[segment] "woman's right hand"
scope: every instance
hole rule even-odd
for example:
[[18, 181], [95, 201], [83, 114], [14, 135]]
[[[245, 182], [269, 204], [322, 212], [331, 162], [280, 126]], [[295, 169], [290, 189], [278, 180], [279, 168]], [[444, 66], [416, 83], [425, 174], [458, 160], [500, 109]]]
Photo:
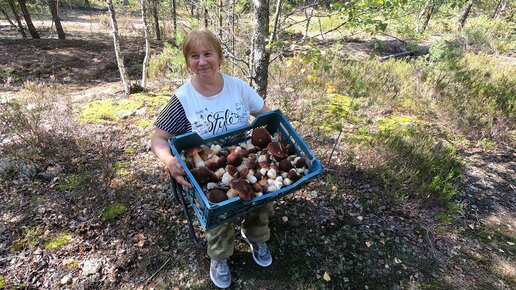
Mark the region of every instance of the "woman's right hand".
[[166, 167], [169, 173], [179, 184], [187, 186], [189, 189], [193, 186], [186, 180], [185, 176], [186, 174], [179, 161], [177, 157], [171, 156], [165, 163], [165, 167]]

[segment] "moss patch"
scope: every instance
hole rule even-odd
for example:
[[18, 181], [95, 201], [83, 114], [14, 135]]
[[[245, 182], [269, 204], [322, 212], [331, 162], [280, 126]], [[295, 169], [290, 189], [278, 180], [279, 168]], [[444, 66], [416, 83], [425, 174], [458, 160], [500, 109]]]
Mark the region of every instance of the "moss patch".
[[96, 100], [81, 108], [80, 121], [82, 124], [91, 123], [105, 123], [108, 121], [115, 121], [132, 116], [139, 108], [145, 108], [156, 111], [158, 110], [166, 104], [170, 98], [170, 95], [166, 95], [158, 93], [140, 93], [131, 95], [129, 98], [123, 99], [114, 99]]
[[65, 178], [57, 184], [56, 188], [59, 190], [69, 190], [74, 188], [78, 185], [87, 181], [87, 175], [85, 174], [70, 174], [66, 176], [65, 177]]
[[120, 203], [114, 203], [110, 205], [103, 211], [103, 212], [100, 217], [100, 220], [105, 222], [106, 221], [112, 222], [125, 213], [127, 209], [127, 205]]
[[45, 242], [44, 247], [45, 249], [50, 250], [56, 249], [65, 245], [66, 245], [71, 238], [71, 237], [69, 234], [65, 233], [61, 233], [55, 236], [51, 239]]

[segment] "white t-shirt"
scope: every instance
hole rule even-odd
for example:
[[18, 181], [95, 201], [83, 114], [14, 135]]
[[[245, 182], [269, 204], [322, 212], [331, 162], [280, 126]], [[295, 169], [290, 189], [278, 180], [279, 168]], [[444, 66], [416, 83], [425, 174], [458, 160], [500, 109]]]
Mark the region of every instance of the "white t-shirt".
[[159, 114], [155, 123], [156, 127], [166, 131], [173, 135], [194, 131], [198, 133], [201, 137], [205, 138], [225, 132], [232, 129], [246, 125], [250, 114], [259, 112], [264, 107], [264, 102], [254, 89], [238, 78], [223, 74], [223, 79], [224, 83], [222, 91], [214, 96], [207, 97], [201, 94], [195, 89], [190, 81], [179, 88], [169, 102]]

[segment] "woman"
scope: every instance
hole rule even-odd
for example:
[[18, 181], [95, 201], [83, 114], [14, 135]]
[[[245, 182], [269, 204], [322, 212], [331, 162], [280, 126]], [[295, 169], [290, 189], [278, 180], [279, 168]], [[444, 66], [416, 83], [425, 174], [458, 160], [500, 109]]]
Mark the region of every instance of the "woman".
[[[228, 130], [246, 125], [250, 115], [257, 116], [270, 110], [266, 107], [263, 100], [253, 89], [240, 79], [220, 73], [220, 68], [224, 61], [221, 43], [215, 35], [206, 29], [198, 29], [193, 31], [187, 36], [183, 48], [183, 53], [191, 79], [177, 90], [175, 94], [159, 114], [155, 123], [156, 129], [151, 141], [152, 151], [164, 164], [172, 177], [179, 183], [188, 187], [192, 186], [185, 178], [185, 173], [177, 158], [172, 155], [167, 141], [171, 136], [193, 131], [197, 132], [203, 138], [222, 133]], [[210, 276], [214, 284], [220, 288], [228, 288], [232, 282], [227, 259], [232, 255], [234, 247], [234, 223], [230, 222], [206, 231], [206, 236], [208, 247], [208, 254], [211, 258], [210, 269]], [[261, 267], [268, 267], [272, 262], [272, 258], [265, 242], [270, 238], [270, 230], [268, 226], [268, 218], [272, 208], [271, 204], [247, 215], [242, 224], [242, 236], [250, 245], [254, 259]]]

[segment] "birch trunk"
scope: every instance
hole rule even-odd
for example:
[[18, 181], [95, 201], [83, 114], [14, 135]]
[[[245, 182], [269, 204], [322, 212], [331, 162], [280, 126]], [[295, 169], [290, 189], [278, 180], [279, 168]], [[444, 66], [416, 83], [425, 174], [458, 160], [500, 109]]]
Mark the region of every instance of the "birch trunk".
[[469, 0], [466, 4], [466, 5], [459, 19], [459, 30], [463, 29], [466, 21], [471, 11], [473, 4], [473, 0]]
[[146, 87], [147, 77], [147, 70], [149, 62], [150, 46], [150, 44], [148, 34], [148, 27], [147, 16], [146, 5], [145, 0], [141, 0], [141, 9], [143, 26], [144, 30], [145, 48], [145, 54], [143, 62], [141, 86], [144, 88]]
[[269, 44], [273, 42], [276, 38], [277, 36], [277, 32], [280, 28], [279, 27], [279, 20], [281, 12], [281, 10], [282, 0], [277, 0], [276, 5], [274, 19], [274, 25], [272, 30], [271, 35], [269, 39]]
[[498, 19], [503, 11], [504, 11], [507, 5], [508, 0], [500, 0], [498, 3], [494, 13], [493, 14], [492, 18], [494, 19]]
[[176, 42], [177, 32], [177, 22], [176, 5], [176, 0], [171, 0], [172, 17], [173, 25], [173, 36], [174, 42]]
[[269, 51], [266, 48], [266, 42], [269, 32], [269, 2], [266, 0], [252, 0], [253, 8], [253, 31], [252, 44], [251, 79], [252, 83], [255, 87], [259, 95], [260, 95], [265, 99], [267, 95], [268, 74], [268, 70], [270, 55]]
[[[416, 32], [418, 33], [423, 32], [425, 31], [431, 16], [433, 7], [433, 1], [435, 0], [427, 0], [422, 10], [421, 11], [416, 24]], [[422, 28], [419, 27], [421, 20], [425, 16], [425, 20]]]
[[124, 87], [125, 94], [126, 96], [130, 94], [130, 82], [129, 77], [124, 64], [123, 56], [121, 55], [120, 48], [118, 31], [118, 27], [116, 19], [116, 16], [112, 0], [108, 0], [108, 9], [110, 13], [111, 19], [112, 29], [113, 41], [115, 53], [116, 58], [122, 82]]

